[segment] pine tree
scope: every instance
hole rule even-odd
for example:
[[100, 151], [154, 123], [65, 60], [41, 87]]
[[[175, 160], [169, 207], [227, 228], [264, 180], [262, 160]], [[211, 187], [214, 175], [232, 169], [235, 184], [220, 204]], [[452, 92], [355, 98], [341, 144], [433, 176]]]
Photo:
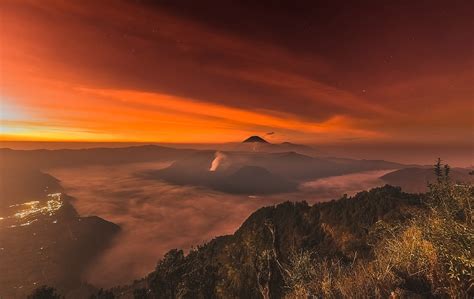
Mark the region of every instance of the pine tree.
[[443, 175], [441, 160], [439, 157], [437, 160], [437, 162], [434, 166], [434, 170], [436, 177], [438, 183], [441, 183]]
[[444, 167], [444, 176], [445, 182], [448, 182], [449, 180], [450, 166], [447, 164], [445, 164]]

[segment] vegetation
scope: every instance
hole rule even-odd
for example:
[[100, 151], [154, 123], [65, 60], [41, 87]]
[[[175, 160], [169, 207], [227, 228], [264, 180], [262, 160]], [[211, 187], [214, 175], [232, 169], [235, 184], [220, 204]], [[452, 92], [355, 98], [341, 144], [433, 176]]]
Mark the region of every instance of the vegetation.
[[115, 297], [115, 296], [112, 291], [108, 290], [101, 289], [97, 292], [98, 293], [91, 296], [90, 295], [90, 299], [114, 299]]
[[57, 292], [55, 288], [49, 287], [44, 285], [40, 287], [33, 291], [34, 292], [27, 297], [29, 299], [58, 299], [65, 298], [60, 295]]
[[424, 204], [428, 207], [427, 212], [420, 210], [415, 217], [403, 224], [397, 223], [389, 223], [380, 219], [369, 233], [374, 241], [371, 245], [372, 258], [358, 259], [348, 262], [335, 258], [320, 258], [315, 251], [302, 251], [291, 255], [286, 274], [285, 281], [289, 290], [286, 298], [301, 298], [309, 295], [326, 298], [368, 298], [411, 297], [418, 295], [430, 297], [471, 298], [474, 294], [474, 258], [473, 254], [474, 242], [473, 211], [472, 212], [474, 190], [471, 185], [454, 184], [450, 182], [449, 173], [450, 169], [448, 165], [443, 165], [439, 159], [435, 166], [436, 182], [429, 185], [430, 191], [424, 199]]

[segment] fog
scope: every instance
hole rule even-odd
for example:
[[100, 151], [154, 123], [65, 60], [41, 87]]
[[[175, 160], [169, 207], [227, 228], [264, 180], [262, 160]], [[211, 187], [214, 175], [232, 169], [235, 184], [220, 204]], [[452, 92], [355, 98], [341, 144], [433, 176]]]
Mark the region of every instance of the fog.
[[384, 184], [377, 178], [389, 171], [374, 171], [315, 180], [301, 185], [300, 192], [266, 196], [254, 196], [232, 195], [190, 186], [176, 186], [156, 180], [147, 180], [134, 174], [141, 171], [166, 167], [170, 163], [143, 163], [114, 166], [93, 166], [77, 168], [51, 169], [47, 171], [60, 180], [65, 192], [75, 198], [73, 204], [81, 216], [96, 215], [121, 226], [122, 230], [113, 243], [88, 269], [84, 275], [85, 280], [97, 286], [106, 287], [128, 283], [143, 276], [152, 271], [163, 254], [173, 248], [181, 248], [187, 250], [220, 235], [233, 233], [251, 213], [260, 207], [271, 205], [288, 200], [297, 201], [305, 200], [310, 203], [338, 198], [344, 193], [351, 195], [358, 191]]

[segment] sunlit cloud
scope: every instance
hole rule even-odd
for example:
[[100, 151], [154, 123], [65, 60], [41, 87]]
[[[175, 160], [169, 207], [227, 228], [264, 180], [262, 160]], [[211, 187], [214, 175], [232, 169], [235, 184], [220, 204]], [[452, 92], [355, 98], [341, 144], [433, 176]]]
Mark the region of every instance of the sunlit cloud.
[[[404, 57], [399, 64], [375, 59], [386, 54], [367, 47], [367, 53], [354, 52], [353, 60], [366, 60], [368, 65], [355, 70], [324, 51], [306, 51], [285, 46], [270, 40], [261, 40], [232, 33], [199, 21], [174, 14], [157, 6], [152, 9], [135, 3], [121, 2], [107, 5], [101, 2], [92, 2], [86, 6], [70, 2], [3, 1], [0, 5], [2, 22], [9, 25], [0, 27], [2, 46], [0, 53], [2, 75], [0, 79], [2, 139], [153, 141], [180, 142], [223, 142], [240, 140], [250, 134], [278, 131], [273, 141], [289, 140], [314, 143], [353, 140], [368, 142], [405, 141], [431, 142], [443, 139], [455, 142], [472, 135], [472, 59], [463, 64], [446, 65], [449, 58], [417, 70], [417, 76], [397, 69], [418, 64], [419, 57]], [[346, 52], [360, 47], [348, 41]], [[397, 36], [397, 30], [387, 31], [387, 37]], [[405, 54], [404, 44], [397, 43]]]

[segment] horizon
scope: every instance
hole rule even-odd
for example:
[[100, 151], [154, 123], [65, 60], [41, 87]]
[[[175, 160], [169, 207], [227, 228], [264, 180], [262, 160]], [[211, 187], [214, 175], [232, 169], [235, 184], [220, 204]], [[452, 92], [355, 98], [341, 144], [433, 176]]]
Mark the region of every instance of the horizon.
[[[300, 143], [322, 151], [319, 155], [358, 159], [383, 160], [407, 164], [413, 164], [426, 166], [434, 164], [437, 158], [441, 158], [445, 162], [454, 167], [465, 167], [470, 168], [474, 167], [474, 162], [473, 147], [469, 144], [462, 146], [454, 147], [448, 144], [426, 144], [422, 143], [414, 144], [403, 144], [391, 143], [371, 144], [343, 142], [339, 143], [324, 143], [322, 144]], [[177, 143], [155, 142], [136, 142], [114, 141], [101, 142], [97, 141], [10, 141], [0, 140], [0, 148], [6, 148], [22, 150], [31, 150], [48, 149], [52, 150], [65, 149], [83, 149], [103, 147], [110, 148], [150, 145], [155, 145], [173, 148], [182, 148], [233, 151], [233, 149], [225, 147], [234, 144], [240, 144], [245, 138], [236, 141], [217, 143], [191, 143], [185, 142]], [[259, 136], [273, 144], [279, 144], [283, 142], [289, 142], [297, 144], [291, 140], [284, 140], [280, 141], [268, 140], [263, 136]]]

